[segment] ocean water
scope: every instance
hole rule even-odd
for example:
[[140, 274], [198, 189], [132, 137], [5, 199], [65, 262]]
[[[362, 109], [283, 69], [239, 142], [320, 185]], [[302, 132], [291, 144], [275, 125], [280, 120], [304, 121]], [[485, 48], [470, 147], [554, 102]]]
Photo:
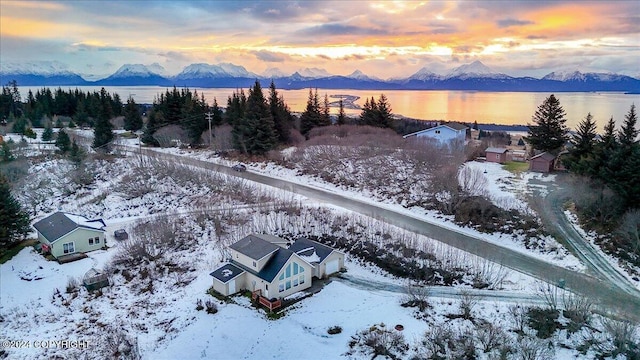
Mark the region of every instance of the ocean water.
[[[363, 105], [366, 98], [378, 98], [381, 93], [385, 94], [395, 114], [417, 119], [504, 124], [529, 124], [537, 108], [551, 93], [533, 92], [498, 92], [464, 91], [370, 90], [330, 89], [317, 89], [321, 100], [325, 95], [352, 95], [360, 97], [354, 104]], [[640, 95], [635, 95], [611, 92], [570, 92], [555, 94], [566, 112], [567, 126], [574, 129], [589, 112], [593, 115], [600, 133], [608, 120], [613, 117], [619, 127], [631, 105], [640, 106]], [[166, 91], [165, 87], [147, 86], [134, 86], [130, 87], [104, 87], [109, 93], [118, 93], [124, 102], [131, 95], [137, 103], [152, 103], [157, 95]], [[279, 90], [292, 111], [301, 113], [305, 108], [309, 92], [308, 88], [300, 90]], [[221, 88], [190, 88], [204, 94], [206, 102], [211, 103], [215, 97], [220, 106], [226, 106], [227, 98], [237, 89]], [[21, 94], [24, 100], [29, 90], [35, 91], [41, 87], [19, 87]], [[100, 87], [88, 86], [77, 86], [84, 91], [99, 91]], [[359, 114], [359, 110], [346, 109], [348, 114]], [[332, 108], [332, 113], [337, 113], [337, 108]]]

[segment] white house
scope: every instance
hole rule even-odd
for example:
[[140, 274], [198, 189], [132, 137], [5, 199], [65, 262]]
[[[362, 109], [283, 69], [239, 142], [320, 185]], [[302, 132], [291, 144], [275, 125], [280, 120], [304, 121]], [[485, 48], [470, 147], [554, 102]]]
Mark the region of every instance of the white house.
[[462, 124], [453, 122], [449, 123], [443, 124], [427, 129], [423, 130], [403, 136], [403, 138], [414, 138], [426, 140], [433, 140], [440, 146], [446, 146], [451, 147], [455, 144], [464, 144], [466, 139], [466, 132], [468, 127]]
[[92, 220], [80, 215], [61, 212], [57, 212], [35, 223], [33, 226], [37, 230], [38, 238], [43, 247], [43, 252], [50, 252], [54, 257], [59, 259], [64, 256], [70, 256], [74, 254], [87, 252], [100, 249], [106, 245], [106, 240], [104, 232], [105, 224], [102, 219], [94, 219]]
[[[209, 274], [213, 277], [213, 288], [221, 294], [227, 296], [243, 290], [249, 290], [258, 298], [262, 304], [272, 309], [280, 306], [280, 299], [310, 287], [314, 276], [319, 277], [340, 270], [344, 265], [344, 254], [328, 247], [308, 240], [301, 242], [296, 241], [301, 251], [302, 255], [293, 250], [284, 247], [288, 244], [285, 240], [269, 235], [251, 234], [228, 247], [230, 254], [230, 260]], [[313, 250], [313, 259], [323, 259], [314, 264], [309, 262], [309, 250]]]
[[315, 267], [313, 275], [317, 278], [324, 278], [338, 272], [344, 268], [344, 264], [345, 254], [328, 246], [322, 244], [305, 238], [298, 238], [288, 249], [293, 251]]

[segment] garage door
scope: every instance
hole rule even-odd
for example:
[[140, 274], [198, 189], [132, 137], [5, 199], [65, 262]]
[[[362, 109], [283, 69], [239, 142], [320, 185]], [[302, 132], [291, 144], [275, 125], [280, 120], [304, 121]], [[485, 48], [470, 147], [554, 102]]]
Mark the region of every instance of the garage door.
[[339, 268], [339, 261], [340, 260], [336, 259], [326, 263], [326, 275], [330, 275], [334, 273], [338, 272]]

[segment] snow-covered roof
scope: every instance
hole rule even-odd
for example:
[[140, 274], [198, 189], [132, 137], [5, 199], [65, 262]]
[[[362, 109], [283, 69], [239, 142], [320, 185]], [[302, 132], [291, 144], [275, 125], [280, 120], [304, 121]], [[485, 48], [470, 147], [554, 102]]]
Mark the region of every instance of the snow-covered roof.
[[499, 153], [501, 154], [506, 152], [509, 150], [506, 148], [492, 147], [488, 147], [485, 151], [485, 152], [490, 153]]
[[315, 262], [319, 263], [323, 261], [335, 250], [330, 247], [309, 239], [301, 237], [294, 242], [288, 249], [294, 252], [304, 260], [308, 262]]
[[244, 273], [244, 270], [230, 263], [227, 263], [222, 266], [209, 274], [223, 283], [226, 283], [231, 280]]
[[61, 212], [57, 212], [37, 222], [32, 226], [50, 242], [53, 242], [68, 234], [77, 228], [81, 228], [98, 231], [103, 231], [106, 225], [102, 219], [94, 219], [92, 220], [80, 215]]

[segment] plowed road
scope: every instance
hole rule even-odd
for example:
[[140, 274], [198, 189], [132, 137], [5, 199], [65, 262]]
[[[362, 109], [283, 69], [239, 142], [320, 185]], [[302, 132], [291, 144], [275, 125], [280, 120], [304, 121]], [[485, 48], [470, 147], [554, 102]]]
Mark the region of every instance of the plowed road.
[[563, 268], [524, 254], [488, 242], [479, 237], [474, 237], [440, 225], [386, 208], [383, 204], [350, 198], [341, 194], [251, 172], [235, 172], [229, 167], [182, 156], [160, 153], [149, 150], [142, 150], [142, 154], [179, 162], [197, 167], [240, 177], [252, 181], [296, 193], [315, 200], [341, 207], [345, 209], [378, 219], [412, 232], [418, 233], [489, 260], [544, 281], [555, 284], [562, 278], [565, 282], [565, 288], [574, 292], [591, 298], [605, 310], [613, 313], [620, 317], [640, 323], [640, 291], [621, 286], [618, 281], [607, 280]]

